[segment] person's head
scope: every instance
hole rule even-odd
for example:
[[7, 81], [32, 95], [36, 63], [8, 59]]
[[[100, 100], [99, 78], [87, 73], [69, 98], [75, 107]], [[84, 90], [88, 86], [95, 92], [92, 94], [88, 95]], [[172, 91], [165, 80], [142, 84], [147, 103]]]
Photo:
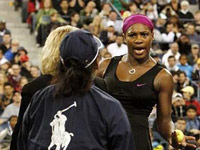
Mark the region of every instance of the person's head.
[[196, 62], [196, 63], [199, 69], [200, 67], [200, 58], [198, 58]]
[[117, 35], [116, 33], [116, 42], [119, 47], [123, 44], [124, 41], [123, 36], [123, 35], [118, 33]]
[[188, 118], [189, 119], [193, 120], [193, 118], [194, 120], [197, 114], [197, 109], [194, 105], [190, 105], [186, 107], [186, 114]]
[[178, 45], [176, 42], [174, 42], [170, 44], [170, 48], [173, 54], [176, 55], [179, 50], [179, 46]]
[[0, 59], [2, 59], [4, 55], [4, 52], [1, 48], [0, 50]]
[[190, 41], [190, 40], [187, 34], [183, 33], [183, 35], [182, 33], [179, 39], [180, 42], [184, 44], [187, 43], [191, 42]]
[[107, 33], [108, 32], [113, 32], [114, 33], [115, 32], [114, 23], [113, 21], [107, 21], [106, 26]]
[[13, 98], [12, 98], [14, 103], [18, 104], [21, 103], [21, 97], [22, 99], [21, 94], [19, 91], [14, 91], [13, 94]]
[[60, 51], [59, 53], [60, 44], [65, 35], [70, 32], [79, 29], [68, 25], [66, 26], [59, 27], [52, 31], [47, 38], [47, 39], [44, 46], [42, 50], [41, 57], [41, 70], [43, 74], [52, 74], [50, 75], [54, 76], [56, 72], [56, 65], [59, 63], [60, 59]]
[[183, 97], [181, 93], [175, 93], [174, 95], [173, 93], [172, 100], [172, 104], [174, 107], [186, 105], [185, 104]]
[[86, 6], [86, 7], [89, 12], [93, 12], [92, 11], [96, 6], [96, 5], [94, 1], [89, 1]]
[[55, 22], [54, 23], [58, 21], [59, 14], [57, 13], [59, 12], [54, 12], [50, 15], [51, 21], [51, 22]]
[[191, 49], [191, 53], [194, 55], [199, 55], [200, 50], [199, 49], [199, 45], [197, 44], [192, 44]]
[[179, 58], [179, 61], [181, 65], [186, 65], [187, 63], [187, 56], [185, 54], [181, 54]]
[[17, 122], [18, 118], [18, 116], [12, 115], [9, 119], [10, 125], [13, 130]]
[[40, 70], [38, 66], [31, 66], [30, 71], [32, 77], [35, 78], [39, 77], [40, 75]]
[[179, 79], [179, 75], [177, 71], [171, 71], [171, 72], [173, 79], [173, 83], [178, 83]]
[[21, 68], [19, 64], [13, 64], [11, 67], [13, 71], [13, 76], [19, 76], [21, 71]]
[[180, 3], [181, 7], [181, 10], [187, 11], [189, 7], [189, 2], [185, 0], [184, 0]]
[[187, 100], [191, 100], [191, 99], [194, 94], [194, 88], [191, 86], [187, 86], [185, 87], [181, 90], [183, 93], [183, 98]]
[[137, 3], [131, 2], [129, 5], [129, 10], [132, 12], [136, 12], [138, 8], [136, 4]]
[[168, 63], [170, 67], [174, 67], [176, 64], [176, 60], [175, 56], [172, 55], [168, 57]]
[[187, 29], [187, 34], [189, 35], [193, 35], [195, 32], [195, 25], [191, 23], [190, 22], [187, 26], [186, 31]]
[[4, 94], [8, 96], [14, 95], [13, 94], [14, 89], [11, 83], [7, 82], [4, 84]]
[[199, 22], [200, 20], [200, 10], [197, 10], [194, 14], [194, 18], [196, 22]]
[[80, 21], [80, 17], [79, 13], [75, 12], [72, 12], [71, 15], [71, 21], [78, 23]]
[[166, 25], [166, 30], [169, 34], [169, 32], [173, 31], [174, 27], [174, 24], [170, 22], [169, 21]]
[[187, 79], [187, 76], [185, 72], [184, 71], [180, 71], [178, 72], [179, 78], [179, 83], [183, 84]]
[[26, 85], [28, 82], [28, 81], [27, 77], [23, 76], [22, 76], [20, 80], [20, 87], [23, 88], [25, 84]]
[[134, 59], [139, 61], [143, 61], [149, 58], [150, 50], [153, 39], [154, 39], [153, 32], [154, 27], [153, 24], [149, 18], [143, 15], [136, 14], [138, 15], [132, 15], [126, 18], [124, 21], [123, 27], [122, 27], [125, 39], [126, 44], [127, 42], [128, 50], [128, 54], [134, 58]]
[[43, 0], [43, 6], [45, 9], [48, 8], [52, 8], [52, 0]]
[[112, 21], [116, 21], [117, 19], [117, 13], [115, 11], [111, 11], [109, 15], [109, 19]]
[[28, 54], [27, 50], [23, 47], [19, 47], [17, 53], [20, 57]]
[[6, 27], [6, 21], [4, 20], [0, 20], [0, 31], [3, 31]]
[[7, 61], [2, 64], [1, 65], [1, 70], [5, 72], [7, 72], [11, 65], [10, 62]]
[[58, 68], [57, 75], [55, 75], [56, 81], [57, 81], [56, 88], [55, 96], [68, 96], [85, 93], [86, 92], [90, 89], [91, 83], [94, 76], [95, 70], [98, 69], [98, 60], [99, 50], [101, 46], [102, 48], [102, 44], [98, 38], [94, 37], [91, 33], [84, 30], [76, 30], [78, 31], [71, 32], [66, 35], [61, 44], [60, 49], [60, 63], [58, 64]]
[[179, 19], [178, 16], [174, 15], [173, 15], [171, 16], [170, 16], [169, 20], [172, 24], [176, 24], [179, 23]]
[[3, 43], [6, 44], [10, 44], [11, 42], [11, 34], [8, 32], [6, 32], [3, 36]]
[[7, 78], [7, 77], [5, 73], [1, 71], [0, 74], [0, 85], [4, 85], [5, 81], [6, 83], [8, 79]]
[[182, 117], [178, 118], [177, 119], [175, 125], [176, 129], [178, 129], [182, 131], [183, 133], [185, 131], [186, 127], [186, 119]]
[[66, 10], [67, 10], [69, 6], [68, 1], [69, 0], [61, 0], [60, 5], [61, 9]]
[[11, 44], [11, 48], [13, 53], [16, 53], [19, 47], [19, 41], [14, 39], [15, 40], [12, 40]]

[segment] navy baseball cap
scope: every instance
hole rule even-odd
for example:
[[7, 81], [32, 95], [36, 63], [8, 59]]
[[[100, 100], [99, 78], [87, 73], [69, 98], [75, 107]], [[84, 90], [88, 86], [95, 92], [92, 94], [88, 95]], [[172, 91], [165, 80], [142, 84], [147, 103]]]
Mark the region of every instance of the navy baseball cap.
[[100, 52], [98, 51], [104, 47], [102, 43], [97, 37], [93, 36], [90, 32], [83, 30], [78, 30], [69, 33], [65, 36], [61, 44], [60, 49], [60, 57], [63, 64], [64, 64], [64, 61], [71, 58], [78, 60], [82, 63], [85, 68], [89, 67], [96, 59], [99, 53]]

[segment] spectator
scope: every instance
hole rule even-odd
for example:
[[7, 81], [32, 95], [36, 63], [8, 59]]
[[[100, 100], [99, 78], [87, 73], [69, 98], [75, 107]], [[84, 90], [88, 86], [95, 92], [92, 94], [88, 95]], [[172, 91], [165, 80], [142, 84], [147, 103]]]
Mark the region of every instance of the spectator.
[[0, 47], [0, 66], [6, 62], [8, 62], [8, 61], [4, 56], [4, 52]]
[[192, 44], [191, 49], [191, 53], [190, 53], [188, 57], [187, 55], [188, 63], [189, 65], [193, 66], [197, 60], [199, 57], [200, 59], [200, 54], [199, 45], [197, 44]]
[[194, 96], [194, 88], [191, 86], [187, 86], [185, 87], [180, 91], [182, 91], [184, 100], [185, 100], [186, 106], [193, 105], [195, 106], [197, 111], [197, 115], [200, 115], [200, 104], [197, 99], [196, 99], [192, 96]]
[[200, 125], [200, 121], [198, 117], [197, 116], [197, 110], [195, 106], [191, 105], [187, 106], [187, 112], [186, 110], [187, 117], [187, 121], [186, 128], [187, 132], [189, 132], [193, 135], [199, 134], [200, 132], [199, 133]]
[[[80, 16], [81, 22], [83, 25], [84, 27], [84, 25], [87, 26], [91, 23], [92, 23], [94, 17], [97, 15], [98, 11], [96, 8], [96, 4], [92, 1], [89, 1], [85, 8], [84, 9], [80, 11]], [[87, 30], [87, 27], [86, 28]]]
[[83, 0], [69, 0], [69, 8], [77, 12], [77, 13], [81, 13], [79, 12], [84, 8], [85, 4], [85, 1]]
[[184, 134], [185, 135], [189, 135], [189, 132], [187, 132], [186, 127], [187, 122], [185, 118], [183, 117], [178, 117], [175, 123], [175, 128], [182, 131]]
[[3, 95], [4, 93], [4, 87], [5, 81], [6, 83], [8, 79], [7, 78], [7, 77], [5, 73], [1, 71], [0, 74], [0, 95]]
[[181, 93], [175, 93], [174, 95], [173, 93], [172, 100], [172, 119], [175, 120], [176, 120], [177, 117], [185, 117], [186, 115], [186, 107], [185, 102], [183, 98]]
[[172, 7], [168, 5], [169, 6], [164, 7], [164, 9], [162, 9], [161, 13], [165, 15], [165, 16], [169, 18], [174, 15], [176, 15], [176, 13], [172, 8]]
[[12, 101], [14, 88], [12, 87], [11, 83], [7, 82], [5, 82], [4, 87], [3, 91], [4, 89], [4, 93], [5, 94], [1, 95], [2, 106], [1, 106], [4, 111], [5, 107], [7, 107]]
[[70, 25], [74, 26], [75, 27], [81, 28], [82, 26], [81, 22], [80, 21], [80, 15], [76, 12], [72, 12], [71, 16], [71, 20]]
[[40, 70], [38, 66], [31, 66], [30, 71], [31, 74], [33, 79], [34, 79], [40, 76]]
[[191, 66], [187, 63], [188, 61], [187, 60], [187, 56], [185, 54], [181, 54], [181, 57], [180, 55], [179, 60], [180, 64], [177, 65], [180, 70], [185, 72], [188, 78], [191, 80], [192, 74], [193, 69], [192, 66]]
[[5, 122], [12, 116], [18, 116], [20, 106], [21, 102], [21, 96], [20, 92], [16, 91], [13, 93], [13, 103], [9, 104], [5, 109], [3, 112], [3, 114], [1, 116], [0, 121], [0, 125]]
[[187, 28], [186, 26], [186, 31], [189, 37], [191, 43], [198, 43], [200, 40], [200, 36], [196, 33], [195, 29], [195, 25], [192, 23], [188, 23]]
[[11, 33], [9, 32], [5, 32], [3, 36], [3, 41], [0, 45], [0, 49], [4, 50], [3, 51], [3, 53], [7, 52], [8, 50], [9, 48], [10, 50], [11, 44]]
[[4, 63], [0, 65], [1, 72], [2, 71], [5, 73], [7, 73], [9, 68], [10, 68], [11, 64], [10, 62], [6, 61]]
[[103, 20], [104, 18], [105, 22], [107, 21], [111, 10], [111, 6], [107, 3], [103, 4], [103, 6], [101, 11], [100, 11], [99, 15]]
[[177, 14], [180, 8], [179, 0], [171, 0], [171, 2], [167, 5], [170, 6], [171, 6], [172, 10], [175, 11], [176, 15]]
[[1, 150], [9, 150], [10, 148], [10, 144], [12, 136], [13, 131], [15, 126], [17, 122], [18, 117], [16, 116], [12, 116], [8, 119], [10, 120], [6, 123], [6, 128], [2, 131], [0, 133], [1, 136], [0, 137], [1, 141], [2, 139], [1, 144]]
[[30, 72], [31, 66], [32, 66], [30, 61], [24, 61], [26, 62], [22, 62], [21, 67], [21, 73], [19, 73], [23, 76], [27, 77], [28, 81], [31, 81], [32, 79], [31, 73]]
[[9, 70], [8, 79], [8, 80], [12, 85], [14, 89], [14, 90], [18, 91], [20, 87], [19, 83], [21, 78], [21, 73], [20, 75], [21, 70], [21, 66], [17, 64], [13, 64]]
[[176, 60], [175, 56], [172, 55], [168, 57], [168, 66], [166, 66], [166, 67], [170, 72], [173, 71], [177, 72], [179, 69], [176, 64], [177, 61]]
[[158, 17], [158, 13], [157, 8], [156, 10], [154, 6], [153, 8], [153, 4], [149, 2], [148, 4], [147, 2], [147, 7], [146, 16], [147, 16], [152, 20], [156, 20]]
[[3, 41], [3, 37], [5, 33], [10, 33], [10, 32], [6, 27], [6, 21], [4, 20], [0, 20], [0, 45]]
[[28, 78], [24, 76], [22, 76], [20, 82], [20, 91], [21, 93], [22, 89], [24, 86], [25, 85], [28, 83]]
[[105, 46], [106, 46], [114, 42], [115, 42], [116, 38], [116, 32], [114, 27], [114, 23], [112, 21], [108, 21], [107, 24], [107, 25], [106, 29], [101, 32], [100, 35], [100, 39]]
[[125, 45], [124, 42], [123, 35], [121, 34], [117, 34], [116, 37], [116, 42], [109, 44], [107, 48], [109, 53], [110, 53], [112, 57], [119, 56], [126, 54], [127, 54], [128, 50], [126, 43]]
[[194, 14], [195, 24], [196, 28], [195, 29], [199, 35], [200, 33], [200, 10], [197, 10]]
[[169, 66], [168, 61], [168, 57], [170, 56], [174, 56], [176, 60], [176, 64], [177, 64], [180, 56], [178, 44], [175, 42], [174, 42], [170, 44], [170, 49], [163, 55], [162, 60], [162, 64], [166, 66], [167, 68]]
[[139, 14], [140, 11], [137, 6], [135, 2], [130, 2], [129, 5], [128, 9], [131, 14]]
[[177, 88], [179, 80], [179, 73], [175, 71], [171, 71], [171, 72], [173, 79], [173, 85], [174, 83], [173, 88], [174, 88], [173, 93], [177, 93]]
[[12, 40], [11, 45], [11, 47], [4, 55], [7, 60], [11, 62], [14, 58], [15, 54], [16, 54], [19, 47], [19, 42], [16, 40]]
[[65, 19], [65, 20], [69, 25], [70, 20], [70, 16], [73, 10], [69, 9], [69, 5], [68, 0], [61, 0], [60, 3], [60, 8], [61, 8], [58, 12], [63, 19]]
[[198, 58], [196, 62], [196, 63], [193, 68], [194, 68], [192, 75], [192, 80], [199, 81], [200, 79], [200, 58]]
[[98, 15], [96, 15], [93, 20], [92, 23], [89, 24], [89, 29], [88, 30], [94, 35], [98, 37], [99, 37], [100, 33], [103, 28], [102, 20], [100, 16]]
[[175, 24], [168, 22], [166, 25], [166, 33], [162, 33], [162, 37], [163, 41], [168, 43], [173, 42], [178, 38], [182, 35], [181, 34], [178, 30], [178, 28]]
[[178, 38], [177, 42], [179, 46], [179, 50], [180, 54], [186, 54], [186, 55], [190, 54], [191, 50], [191, 45], [189, 37], [187, 34], [184, 33]]
[[189, 85], [191, 85], [191, 82], [187, 77], [186, 73], [183, 71], [179, 71], [178, 74], [178, 80], [177, 87], [176, 91], [179, 93], [183, 92], [181, 91], [182, 89], [183, 88]]
[[181, 7], [179, 11], [178, 10], [178, 15], [182, 23], [184, 24], [191, 21], [191, 19], [195, 18], [194, 17], [193, 15], [189, 10], [189, 2], [185, 0], [183, 0], [183, 2], [182, 0], [180, 4], [181, 6]]

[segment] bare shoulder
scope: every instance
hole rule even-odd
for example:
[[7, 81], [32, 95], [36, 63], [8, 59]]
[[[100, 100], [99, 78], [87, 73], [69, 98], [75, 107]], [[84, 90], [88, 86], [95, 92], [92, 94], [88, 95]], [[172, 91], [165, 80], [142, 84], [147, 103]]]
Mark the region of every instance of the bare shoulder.
[[155, 79], [154, 82], [155, 87], [157, 91], [159, 91], [164, 88], [173, 88], [173, 79], [171, 74], [167, 69], [163, 68], [158, 74]]
[[107, 69], [108, 66], [111, 60], [111, 58], [106, 58], [108, 59], [103, 60], [99, 65], [97, 72], [97, 76], [99, 77], [103, 77], [104, 74], [106, 69]]

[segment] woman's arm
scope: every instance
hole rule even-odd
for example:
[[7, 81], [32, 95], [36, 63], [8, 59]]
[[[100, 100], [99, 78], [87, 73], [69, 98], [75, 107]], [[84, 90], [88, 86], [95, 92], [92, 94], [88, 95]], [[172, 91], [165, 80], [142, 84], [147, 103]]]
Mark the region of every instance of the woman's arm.
[[107, 68], [111, 60], [112, 59], [106, 59], [100, 63], [98, 67], [98, 69], [96, 75], [97, 76], [101, 78], [103, 78], [104, 72], [105, 74], [105, 71]]
[[171, 102], [173, 90], [173, 80], [171, 74], [165, 69], [163, 69], [156, 77], [154, 82], [155, 88], [158, 92], [159, 93], [158, 96], [157, 113], [157, 120], [158, 130], [161, 135], [174, 147], [177, 148], [185, 147], [186, 146], [191, 147], [195, 147], [195, 145], [187, 143], [187, 140], [195, 140], [195, 138], [193, 137], [185, 136], [185, 138], [182, 142], [178, 142], [177, 136], [175, 132], [174, 131], [174, 125], [172, 121], [171, 120], [171, 110], [172, 106]]
[[157, 112], [157, 119], [158, 129], [161, 135], [170, 143], [171, 143], [171, 134], [173, 130], [173, 125], [171, 121], [171, 103], [173, 88], [173, 80], [171, 74], [167, 71], [163, 69], [158, 75], [155, 79], [154, 83], [155, 87], [159, 94], [158, 93], [158, 97]]

